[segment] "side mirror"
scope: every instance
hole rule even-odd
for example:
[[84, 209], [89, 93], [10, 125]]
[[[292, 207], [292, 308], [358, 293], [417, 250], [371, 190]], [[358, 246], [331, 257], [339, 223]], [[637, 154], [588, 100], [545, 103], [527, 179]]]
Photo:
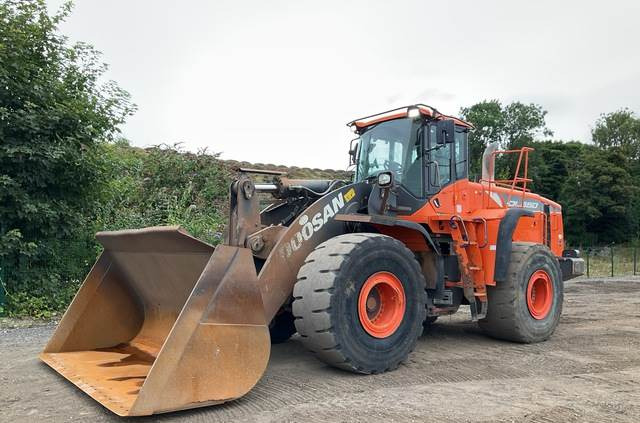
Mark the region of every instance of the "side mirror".
[[441, 120], [437, 122], [437, 128], [436, 143], [442, 145], [442, 144], [453, 143], [455, 139], [455, 121], [451, 119]]
[[360, 138], [356, 138], [352, 140], [351, 139], [349, 151], [350, 161], [349, 165], [355, 165], [357, 160], [357, 156], [358, 144], [357, 140]]

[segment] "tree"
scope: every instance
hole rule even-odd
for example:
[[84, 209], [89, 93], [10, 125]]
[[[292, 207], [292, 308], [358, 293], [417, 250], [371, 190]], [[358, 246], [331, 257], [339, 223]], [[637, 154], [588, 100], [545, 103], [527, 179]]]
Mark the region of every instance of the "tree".
[[633, 111], [625, 108], [611, 113], [601, 115], [592, 131], [592, 139], [596, 145], [604, 149], [619, 147], [624, 155], [629, 158], [636, 160], [640, 159], [640, 118], [636, 117]]
[[[100, 83], [107, 66], [100, 61], [100, 54], [89, 45], [81, 43], [70, 45], [67, 39], [58, 32], [58, 26], [69, 14], [73, 4], [67, 2], [54, 16], [49, 16], [45, 0], [0, 0], [0, 258], [5, 264], [5, 271], [14, 272], [13, 276], [5, 274], [5, 283], [12, 296], [22, 295], [48, 302], [64, 289], [55, 283], [69, 278], [68, 271], [57, 256], [53, 245], [61, 239], [84, 239], [92, 229], [87, 227], [103, 181], [102, 146], [118, 133], [118, 127], [134, 109], [128, 94], [113, 82]], [[85, 247], [78, 247], [78, 254], [87, 254]], [[21, 269], [28, 273], [16, 274]]]
[[554, 141], [535, 141], [527, 144], [535, 150], [529, 154], [529, 160], [528, 175], [533, 181], [529, 186], [533, 192], [537, 193], [545, 197], [561, 203], [562, 201], [562, 190], [569, 176], [579, 169], [580, 164], [577, 159], [583, 152], [585, 144], [574, 141], [570, 142]]
[[461, 117], [475, 126], [469, 137], [470, 171], [471, 175], [479, 178], [481, 171], [481, 160], [482, 154], [487, 145], [493, 142], [498, 142], [501, 148], [516, 148], [532, 142], [539, 136], [550, 136], [554, 134], [546, 126], [545, 117], [547, 113], [541, 106], [532, 103], [526, 104], [519, 102], [514, 102], [504, 106], [497, 100], [485, 100], [470, 107], [462, 108], [460, 112]]
[[[624, 108], [617, 111], [606, 114], [602, 114], [595, 124], [592, 134], [592, 139], [597, 146], [608, 151], [614, 150], [618, 150], [621, 154], [620, 160], [624, 161], [629, 169], [634, 181], [636, 187], [640, 186], [640, 120], [633, 111]], [[632, 208], [635, 222], [640, 222], [640, 192], [636, 190], [633, 200]], [[632, 235], [630, 232], [629, 238], [630, 240]]]
[[634, 183], [625, 155], [619, 147], [604, 150], [585, 145], [581, 154], [573, 158], [576, 164], [563, 185], [560, 195], [563, 208], [565, 234], [568, 242], [572, 245], [594, 245], [613, 242], [617, 243], [630, 241], [637, 233], [638, 223], [634, 207], [634, 200], [638, 195], [638, 190]]

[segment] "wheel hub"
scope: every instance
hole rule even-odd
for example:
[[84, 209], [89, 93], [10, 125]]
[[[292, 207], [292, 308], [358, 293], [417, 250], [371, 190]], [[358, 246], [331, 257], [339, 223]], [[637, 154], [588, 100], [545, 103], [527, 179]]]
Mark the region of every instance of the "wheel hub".
[[376, 272], [367, 279], [361, 289], [358, 302], [358, 311], [359, 319], [365, 331], [370, 335], [377, 338], [385, 338], [393, 334], [399, 327], [403, 319], [406, 307], [406, 303], [403, 285], [399, 279], [391, 273], [382, 271], [384, 272]]
[[550, 277], [546, 271], [542, 270], [538, 270], [531, 275], [528, 283], [526, 296], [528, 309], [532, 317], [537, 320], [542, 320], [548, 316], [552, 306], [553, 300], [553, 285]]

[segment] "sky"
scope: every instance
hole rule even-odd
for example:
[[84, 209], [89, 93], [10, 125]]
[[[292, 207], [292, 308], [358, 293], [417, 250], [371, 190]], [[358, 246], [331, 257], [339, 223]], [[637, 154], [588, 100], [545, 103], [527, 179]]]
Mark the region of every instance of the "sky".
[[[590, 132], [599, 115], [625, 107], [640, 113], [640, 57], [638, 53], [640, 1], [535, 1], [457, 0], [452, 2], [416, 1], [260, 1], [76, 0], [74, 11], [60, 29], [74, 41], [85, 41], [99, 49], [110, 66], [107, 76], [129, 92], [138, 109], [122, 128], [123, 135], [137, 147], [180, 142], [190, 151], [206, 148], [228, 159], [319, 168], [346, 169], [348, 144], [353, 135], [344, 124], [356, 118], [415, 103], [426, 103], [446, 114], [458, 114], [460, 108], [488, 99], [537, 103], [548, 111], [547, 124], [556, 139], [590, 142]], [[47, 0], [52, 11], [63, 1]]]

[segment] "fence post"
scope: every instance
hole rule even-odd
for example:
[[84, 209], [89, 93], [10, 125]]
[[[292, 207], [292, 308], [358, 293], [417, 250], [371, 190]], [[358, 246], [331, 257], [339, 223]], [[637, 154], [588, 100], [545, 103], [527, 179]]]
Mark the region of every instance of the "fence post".
[[611, 252], [611, 277], [615, 276], [614, 275], [614, 248], [612, 245], [610, 250]]
[[636, 276], [637, 266], [637, 246], [634, 246], [633, 249], [633, 275]]
[[591, 277], [590, 276], [590, 265], [589, 267], [590, 262], [589, 258], [590, 256], [590, 251], [587, 247], [586, 252], [586, 266], [587, 278]]
[[1, 259], [0, 262], [0, 309], [4, 307], [6, 299], [5, 294], [5, 279], [6, 281], [5, 272], [5, 267], [4, 263]]

